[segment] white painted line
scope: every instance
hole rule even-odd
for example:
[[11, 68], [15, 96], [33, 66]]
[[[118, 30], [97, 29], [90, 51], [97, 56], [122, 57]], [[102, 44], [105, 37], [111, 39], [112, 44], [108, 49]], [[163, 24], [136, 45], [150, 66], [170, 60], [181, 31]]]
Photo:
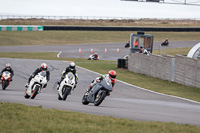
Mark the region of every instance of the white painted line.
[[[160, 95], [167, 96], [179, 99], [191, 102], [198, 104], [200, 104], [200, 102], [199, 102], [192, 100], [180, 97], [166, 94], [164, 94], [153, 91], [143, 88], [130, 84], [123, 81], [119, 80], [116, 79], [116, 81], [120, 82], [127, 85], [140, 89], [146, 91]], [[78, 66], [77, 67], [85, 70], [96, 74], [98, 75], [102, 75], [102, 74], [92, 71], [82, 67]]]
[[59, 58], [59, 57], [62, 52], [61, 50], [57, 55], [57, 58]]

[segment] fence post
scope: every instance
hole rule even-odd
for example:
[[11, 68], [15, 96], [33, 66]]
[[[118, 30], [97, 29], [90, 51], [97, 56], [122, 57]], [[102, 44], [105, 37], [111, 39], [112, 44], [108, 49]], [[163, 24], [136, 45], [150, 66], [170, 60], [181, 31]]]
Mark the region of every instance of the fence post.
[[174, 75], [175, 71], [174, 73], [175, 69], [175, 58], [172, 58], [171, 63], [171, 81], [174, 82], [175, 74]]

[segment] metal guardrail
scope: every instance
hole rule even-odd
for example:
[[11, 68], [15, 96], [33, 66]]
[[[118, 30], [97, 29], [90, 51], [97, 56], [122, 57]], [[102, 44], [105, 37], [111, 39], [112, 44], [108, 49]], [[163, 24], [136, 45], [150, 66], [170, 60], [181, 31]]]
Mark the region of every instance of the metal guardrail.
[[159, 20], [200, 20], [200, 18], [144, 18], [128, 17], [117, 17], [101, 16], [43, 16], [31, 15], [33, 16], [29, 15], [30, 16], [26, 15], [27, 16], [23, 15], [0, 15], [0, 20], [9, 19], [40, 19], [55, 20], [70, 19], [74, 19], [91, 20], [103, 20], [101, 19], [110, 20], [114, 19], [121, 20], [127, 20], [131, 19], [136, 20], [146, 19]]

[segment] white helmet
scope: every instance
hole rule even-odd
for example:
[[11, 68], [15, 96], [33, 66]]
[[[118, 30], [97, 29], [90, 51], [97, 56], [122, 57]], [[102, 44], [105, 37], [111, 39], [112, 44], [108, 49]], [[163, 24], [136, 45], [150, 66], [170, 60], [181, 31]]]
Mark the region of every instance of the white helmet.
[[11, 64], [9, 63], [7, 63], [6, 66], [7, 69], [10, 69], [11, 68]]
[[74, 70], [76, 65], [74, 64], [76, 63], [72, 62], [69, 64], [69, 68], [72, 70]]

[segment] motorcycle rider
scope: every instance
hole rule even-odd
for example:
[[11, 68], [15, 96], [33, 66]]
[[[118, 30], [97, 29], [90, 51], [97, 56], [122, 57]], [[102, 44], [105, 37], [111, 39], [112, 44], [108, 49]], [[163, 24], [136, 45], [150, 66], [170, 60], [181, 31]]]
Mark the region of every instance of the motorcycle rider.
[[12, 81], [12, 77], [14, 76], [14, 72], [12, 68], [11, 69], [11, 64], [9, 63], [7, 63], [5, 68], [1, 71], [0, 76], [1, 79], [3, 72], [7, 71], [11, 73], [11, 80], [9, 81]]
[[63, 80], [65, 77], [65, 75], [69, 73], [70, 72], [72, 72], [74, 74], [75, 78], [75, 84], [74, 88], [75, 90], [78, 79], [76, 71], [76, 66], [74, 62], [71, 62], [68, 67], [65, 68], [62, 73], [61, 79], [58, 83], [58, 85], [57, 90], [59, 88], [60, 84]]
[[[114, 91], [114, 86], [116, 82], [115, 83], [116, 73], [114, 70], [110, 70], [108, 74], [102, 75], [101, 77], [97, 77], [95, 80], [94, 79], [90, 85], [88, 90], [86, 91], [88, 92], [98, 83], [102, 82], [100, 81], [107, 77], [109, 77], [111, 80], [112, 88]], [[111, 93], [107, 94], [110, 95], [110, 94]]]
[[94, 60], [98, 60], [98, 55], [99, 54], [95, 53], [91, 56], [93, 56]]
[[168, 46], [169, 42], [167, 37], [165, 40], [161, 45], [162, 46]]
[[[33, 78], [39, 73], [42, 71], [45, 71], [46, 72], [47, 80], [48, 82], [50, 79], [50, 72], [48, 71], [48, 67], [46, 63], [42, 63], [39, 69], [38, 67], [32, 74], [28, 80], [27, 85], [26, 83], [25, 87], [28, 88], [30, 82], [32, 78]], [[46, 88], [47, 84], [43, 87]]]

